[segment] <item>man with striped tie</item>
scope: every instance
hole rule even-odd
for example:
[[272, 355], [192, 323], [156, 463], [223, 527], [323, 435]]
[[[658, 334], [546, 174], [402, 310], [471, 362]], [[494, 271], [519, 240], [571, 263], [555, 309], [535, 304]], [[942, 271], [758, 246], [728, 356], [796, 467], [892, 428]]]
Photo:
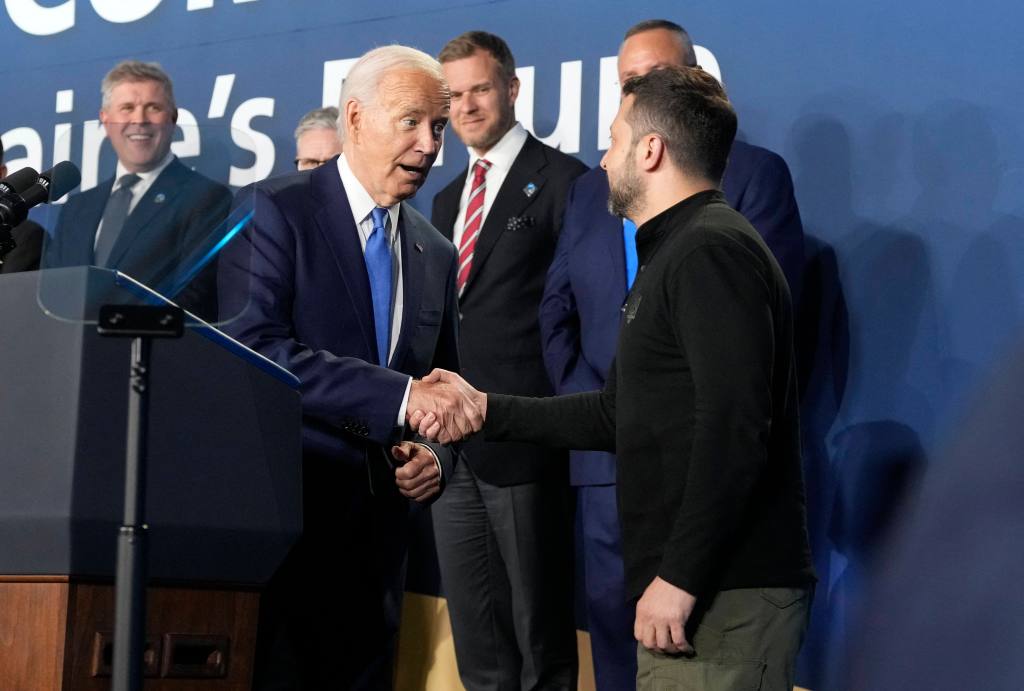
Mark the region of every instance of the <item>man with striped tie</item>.
[[[515, 120], [514, 107], [519, 87], [513, 56], [500, 36], [472, 30], [450, 41], [438, 55], [452, 94], [451, 119], [453, 129], [469, 150], [469, 167], [434, 198], [432, 222], [459, 250], [460, 353], [464, 376], [480, 389], [543, 397], [553, 393], [542, 362], [538, 307], [560, 228], [567, 191], [573, 180], [587, 170], [583, 163], [536, 140]], [[576, 655], [573, 617], [571, 516], [566, 453], [530, 444], [485, 442], [473, 438], [463, 446], [464, 456], [432, 511], [442, 580], [450, 611], [460, 678], [469, 691], [488, 689], [575, 689]]]

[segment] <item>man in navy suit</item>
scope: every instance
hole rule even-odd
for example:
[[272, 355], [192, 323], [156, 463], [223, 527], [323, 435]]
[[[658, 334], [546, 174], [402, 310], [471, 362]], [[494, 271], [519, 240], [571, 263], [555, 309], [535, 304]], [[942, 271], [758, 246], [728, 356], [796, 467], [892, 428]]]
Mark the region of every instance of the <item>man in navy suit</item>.
[[172, 83], [167, 74], [156, 64], [125, 60], [113, 68], [102, 81], [103, 100], [99, 116], [118, 159], [116, 175], [90, 190], [68, 199], [44, 256], [44, 268], [89, 265], [118, 269], [206, 318], [213, 317], [215, 305], [213, 272], [205, 272], [181, 290], [180, 282], [189, 268], [181, 265], [204, 245], [227, 215], [231, 200], [229, 189], [183, 166], [170, 151], [177, 116]]
[[[558, 394], [592, 391], [603, 387], [615, 351], [621, 308], [628, 290], [627, 267], [636, 270], [634, 230], [608, 212], [609, 185], [606, 172], [598, 167], [578, 178], [569, 193], [562, 232], [548, 276], [540, 311], [545, 363]], [[615, 456], [607, 452], [572, 451], [570, 457], [570, 482], [578, 488], [578, 516], [582, 526], [582, 547], [588, 621], [597, 687], [607, 691], [632, 687], [636, 678], [636, 644], [633, 637], [634, 610], [626, 597], [616, 496]], [[803, 258], [803, 231], [788, 169], [782, 158], [766, 149], [735, 141], [723, 179], [725, 198], [757, 228], [783, 269], [796, 304], [800, 287]], [[619, 83], [665, 65], [696, 66], [696, 58], [690, 37], [681, 26], [664, 20], [649, 20], [636, 25], [627, 32], [618, 56]]]
[[452, 436], [480, 427], [480, 416], [466, 397], [413, 379], [442, 364], [458, 367], [455, 248], [406, 202], [422, 185], [440, 149], [449, 110], [449, 93], [439, 64], [423, 52], [400, 46], [386, 46], [366, 53], [350, 71], [341, 91], [339, 126], [342, 155], [317, 168], [264, 181], [244, 191], [253, 203], [254, 223], [221, 257], [219, 280], [221, 314], [239, 314], [224, 327], [240, 341], [293, 372], [300, 380], [303, 409], [304, 534], [268, 588], [263, 605], [256, 684], [257, 689], [391, 689], [394, 651], [403, 588], [409, 499], [431, 501], [454, 469], [454, 449], [406, 442], [406, 412], [425, 406], [440, 411], [457, 430]]

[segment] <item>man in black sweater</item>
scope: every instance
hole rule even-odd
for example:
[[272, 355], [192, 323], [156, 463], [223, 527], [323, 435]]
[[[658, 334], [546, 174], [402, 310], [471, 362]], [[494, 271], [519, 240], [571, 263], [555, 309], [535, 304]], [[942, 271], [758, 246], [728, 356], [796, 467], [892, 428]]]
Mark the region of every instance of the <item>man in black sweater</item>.
[[[795, 658], [805, 631], [814, 579], [808, 543], [799, 442], [791, 299], [783, 272], [754, 228], [726, 203], [718, 187], [736, 129], [736, 116], [720, 84], [698, 68], [666, 67], [626, 82], [603, 166], [609, 173], [611, 211], [637, 223], [638, 275], [624, 305], [616, 358], [603, 391], [540, 399], [469, 392], [486, 416], [484, 430], [487, 440], [521, 439], [567, 448], [608, 450], [617, 453], [626, 578], [630, 597], [638, 598], [634, 634], [639, 643], [638, 689], [652, 688], [656, 681], [672, 680], [683, 689], [792, 689]], [[428, 435], [455, 438], [430, 415], [415, 414], [412, 422]], [[470, 388], [455, 375], [437, 370], [427, 380], [448, 380]]]

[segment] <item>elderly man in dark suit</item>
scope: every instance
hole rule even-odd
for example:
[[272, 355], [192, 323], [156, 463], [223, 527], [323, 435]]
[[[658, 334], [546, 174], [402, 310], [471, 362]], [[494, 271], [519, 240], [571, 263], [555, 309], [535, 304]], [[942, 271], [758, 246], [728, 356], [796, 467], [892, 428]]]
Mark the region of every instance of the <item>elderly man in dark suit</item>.
[[454, 450], [404, 441], [406, 411], [426, 406], [442, 413], [458, 435], [479, 428], [480, 418], [472, 403], [452, 390], [414, 380], [441, 363], [457, 368], [456, 250], [406, 201], [421, 187], [440, 149], [449, 111], [449, 93], [439, 63], [422, 52], [402, 46], [387, 46], [367, 52], [352, 68], [341, 90], [339, 127], [343, 154], [322, 166], [261, 182], [243, 192], [252, 202], [254, 222], [221, 256], [219, 281], [221, 313], [239, 315], [224, 327], [237, 339], [292, 372], [300, 379], [303, 410], [304, 535], [268, 588], [262, 614], [256, 689], [390, 689], [403, 583], [409, 498], [429, 502], [453, 474]]
[[[500, 36], [473, 30], [449, 41], [438, 56], [452, 91], [452, 127], [470, 152], [470, 165], [434, 198], [432, 221], [459, 249], [460, 352], [465, 376], [477, 386], [496, 391], [528, 395], [550, 395], [552, 391], [543, 366], [537, 311], [547, 270], [556, 246], [568, 185], [587, 168], [580, 161], [539, 142], [516, 121], [514, 111], [519, 84], [511, 51]], [[468, 691], [492, 689], [574, 689], [576, 669], [575, 630], [573, 619], [571, 517], [565, 452], [528, 444], [488, 443], [474, 439], [464, 445], [465, 462], [456, 470], [443, 497], [432, 508], [439, 563], [450, 614], [460, 677]]]
[[[563, 231], [547, 279], [540, 315], [545, 361], [557, 393], [575, 393], [602, 387], [607, 379], [618, 335], [622, 304], [637, 269], [633, 224], [609, 214], [607, 203], [609, 195], [608, 176], [599, 166], [575, 181], [567, 203]], [[614, 691], [631, 686], [636, 673], [636, 656], [632, 633], [633, 607], [626, 600], [618, 512], [615, 501], [616, 485], [615, 456], [599, 451], [572, 451], [570, 458], [570, 482], [578, 488], [578, 514], [581, 528], [588, 625], [594, 661], [596, 685], [600, 691]], [[800, 290], [803, 261], [803, 231], [788, 169], [781, 157], [765, 149], [737, 141], [733, 145], [721, 185], [726, 199], [757, 229], [781, 265], [795, 300]], [[617, 57], [620, 83], [661, 65], [696, 65], [692, 41], [683, 28], [664, 19], [638, 23], [628, 31]]]
[[44, 268], [87, 265], [118, 269], [209, 319], [214, 316], [215, 302], [213, 273], [201, 272], [198, 279], [185, 286], [189, 274], [197, 268], [183, 265], [208, 242], [226, 216], [232, 199], [228, 189], [181, 164], [170, 150], [177, 114], [171, 79], [157, 64], [129, 60], [116, 65], [102, 81], [103, 100], [99, 116], [118, 159], [116, 174], [92, 189], [72, 197], [66, 203], [44, 257]]

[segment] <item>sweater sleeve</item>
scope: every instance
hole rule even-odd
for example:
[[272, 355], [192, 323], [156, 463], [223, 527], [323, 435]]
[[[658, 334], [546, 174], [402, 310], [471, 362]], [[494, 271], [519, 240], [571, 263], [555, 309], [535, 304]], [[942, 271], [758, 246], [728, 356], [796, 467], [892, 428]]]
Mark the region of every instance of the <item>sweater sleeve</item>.
[[753, 491], [767, 463], [767, 441], [772, 419], [771, 382], [774, 354], [773, 319], [768, 289], [757, 259], [738, 246], [702, 245], [683, 258], [667, 283], [670, 318], [675, 335], [688, 360], [693, 380], [695, 405], [694, 434], [684, 493], [665, 547], [659, 573], [663, 579], [700, 597], [706, 590], [727, 557]]
[[581, 450], [615, 451], [615, 403], [616, 387], [615, 364], [613, 361], [604, 390], [542, 398], [488, 394], [487, 415], [483, 430], [487, 441], [519, 441], [536, 443], [553, 447]]

